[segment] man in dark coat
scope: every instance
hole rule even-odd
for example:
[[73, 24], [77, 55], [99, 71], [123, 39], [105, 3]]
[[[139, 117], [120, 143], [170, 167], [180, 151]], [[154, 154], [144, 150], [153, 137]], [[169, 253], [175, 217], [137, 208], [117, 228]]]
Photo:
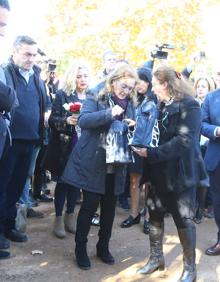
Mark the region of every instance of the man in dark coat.
[[[15, 100], [15, 92], [9, 87], [5, 85], [5, 78], [3, 70], [0, 67], [0, 159], [1, 159], [3, 151], [7, 133], [7, 127], [6, 118], [4, 115], [5, 112], [9, 112], [11, 109]], [[5, 28], [7, 24], [9, 11], [10, 9], [8, 1], [2, 0], [0, 0], [0, 36], [4, 36], [5, 34]]]
[[[218, 90], [208, 93], [204, 101], [202, 108], [202, 124], [201, 133], [205, 136], [209, 138], [209, 142], [205, 156], [205, 162], [206, 168], [209, 173], [210, 183], [214, 212], [215, 221], [218, 229], [217, 238], [217, 243], [206, 250], [206, 254], [211, 256], [220, 255], [220, 176], [219, 178], [220, 172], [220, 89], [216, 89]], [[220, 71], [218, 75], [220, 77]], [[216, 83], [218, 82], [216, 79]]]
[[[0, 163], [2, 162], [1, 161], [5, 145], [7, 134], [8, 125], [7, 120], [5, 113], [10, 111], [12, 108], [15, 101], [15, 91], [10, 88], [10, 87], [5, 85], [5, 76], [3, 71], [0, 67]], [[5, 32], [5, 28], [7, 24], [10, 8], [9, 4], [7, 0], [0, 0], [0, 36], [4, 36]], [[9, 248], [9, 241], [7, 241], [1, 233], [1, 230], [0, 232], [0, 259], [4, 259], [8, 257], [9, 257], [10, 253], [6, 250]], [[2, 207], [4, 207], [4, 190], [0, 190], [0, 217], [3, 213]]]
[[12, 140], [12, 145], [7, 148], [1, 162], [0, 171], [0, 191], [2, 191], [0, 222], [0, 233], [2, 238], [7, 238], [12, 241], [19, 242], [23, 242], [27, 241], [27, 236], [15, 229], [15, 220], [17, 212], [16, 208], [16, 204], [23, 190], [24, 185], [27, 178], [32, 155], [34, 148], [40, 144], [43, 138], [44, 115], [47, 109], [47, 100], [46, 89], [44, 84], [40, 77], [40, 70], [34, 66], [37, 50], [37, 44], [33, 39], [27, 36], [19, 36], [15, 39], [13, 53], [10, 63], [4, 69], [7, 84], [11, 86], [16, 92], [19, 104], [11, 113], [11, 119], [10, 128]]

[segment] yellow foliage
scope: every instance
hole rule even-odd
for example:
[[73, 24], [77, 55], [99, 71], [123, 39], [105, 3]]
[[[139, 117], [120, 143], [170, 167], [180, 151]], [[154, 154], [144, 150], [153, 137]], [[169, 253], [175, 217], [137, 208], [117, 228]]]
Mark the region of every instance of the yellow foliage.
[[83, 57], [89, 61], [93, 69], [97, 72], [102, 68], [102, 55], [104, 51], [111, 49], [117, 53], [119, 58], [128, 60], [134, 66], [139, 66], [149, 59], [150, 53], [155, 44], [160, 43], [170, 43], [175, 45], [175, 50], [169, 51], [169, 63], [181, 70], [188, 63], [190, 55], [197, 50], [199, 41], [202, 36], [201, 25], [201, 11], [204, 6], [201, 0], [147, 0], [139, 0], [137, 1], [129, 0], [51, 0], [51, 7], [52, 7], [48, 16], [48, 26], [46, 31], [42, 35], [44, 49], [50, 54], [56, 58], [60, 64], [59, 68], [62, 73], [67, 64], [74, 58]]

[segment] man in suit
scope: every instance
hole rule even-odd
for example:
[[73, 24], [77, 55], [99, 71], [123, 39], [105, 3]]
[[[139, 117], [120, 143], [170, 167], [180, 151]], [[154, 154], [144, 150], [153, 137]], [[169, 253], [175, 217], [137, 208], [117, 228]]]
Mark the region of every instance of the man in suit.
[[205, 159], [206, 168], [209, 174], [210, 180], [210, 185], [212, 196], [213, 205], [214, 211], [214, 216], [218, 231], [217, 236], [217, 243], [206, 250], [206, 254], [211, 256], [220, 255], [220, 84], [217, 83], [220, 79], [220, 71], [216, 73], [215, 80], [217, 85], [218, 89], [212, 92], [208, 93], [204, 101], [202, 108], [202, 121], [201, 134], [209, 138], [209, 142], [207, 150], [205, 155]]
[[34, 65], [38, 49], [37, 44], [33, 39], [28, 36], [18, 36], [13, 45], [13, 53], [10, 61], [4, 69], [7, 84], [13, 88], [16, 92], [19, 104], [11, 113], [11, 117], [10, 128], [12, 140], [12, 145], [8, 147], [1, 162], [0, 169], [0, 191], [4, 191], [2, 207], [2, 213], [0, 216], [0, 235], [12, 241], [19, 242], [23, 242], [27, 241], [27, 235], [15, 229], [15, 220], [17, 212], [16, 207], [16, 203], [21, 195], [25, 182], [27, 178], [32, 156], [34, 149], [42, 143], [44, 132], [44, 115], [49, 107], [48, 99], [44, 82], [40, 79], [40, 69]]

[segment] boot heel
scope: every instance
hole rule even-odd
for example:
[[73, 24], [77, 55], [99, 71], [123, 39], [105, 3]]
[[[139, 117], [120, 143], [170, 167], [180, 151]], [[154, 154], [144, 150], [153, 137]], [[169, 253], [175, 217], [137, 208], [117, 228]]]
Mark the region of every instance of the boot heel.
[[165, 264], [161, 264], [158, 268], [159, 271], [164, 271], [165, 268]]

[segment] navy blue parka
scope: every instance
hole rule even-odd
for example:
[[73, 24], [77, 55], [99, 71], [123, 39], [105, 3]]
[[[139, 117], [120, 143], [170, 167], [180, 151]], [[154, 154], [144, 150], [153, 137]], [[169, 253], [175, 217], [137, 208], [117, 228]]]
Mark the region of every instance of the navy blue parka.
[[[110, 126], [114, 119], [112, 116], [112, 111], [108, 101], [108, 96], [93, 96], [91, 95], [85, 102], [82, 108], [78, 123], [82, 130], [82, 133], [80, 138], [73, 150], [70, 156], [62, 177], [62, 181], [63, 181], [78, 188], [82, 188], [83, 190], [101, 194], [105, 194], [105, 184], [107, 169], [105, 145], [106, 147], [106, 135]], [[118, 195], [122, 193], [124, 189], [125, 178], [126, 174], [126, 165], [119, 165], [114, 166], [115, 180], [114, 190], [114, 194]], [[130, 99], [125, 113], [125, 118], [129, 118], [134, 120], [135, 110], [132, 102]]]

